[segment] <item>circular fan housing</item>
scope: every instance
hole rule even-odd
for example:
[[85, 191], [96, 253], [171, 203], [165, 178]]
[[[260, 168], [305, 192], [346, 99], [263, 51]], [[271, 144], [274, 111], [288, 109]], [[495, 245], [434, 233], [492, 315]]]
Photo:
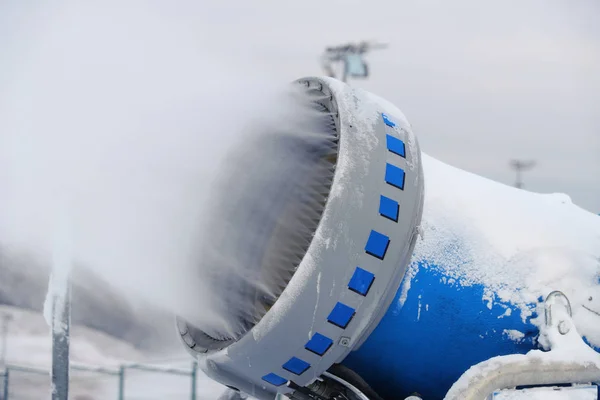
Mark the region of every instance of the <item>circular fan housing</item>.
[[[291, 142], [260, 140], [256, 143], [268, 153], [285, 157], [285, 163], [266, 157], [250, 160], [248, 165], [266, 172], [258, 175], [271, 178], [242, 184], [235, 203], [223, 206], [238, 213], [243, 225], [265, 230], [256, 240], [241, 234], [231, 236], [231, 226], [214, 234], [214, 244], [228, 240], [235, 254], [244, 254], [248, 273], [219, 281], [219, 292], [225, 297], [232, 291], [242, 296], [251, 307], [239, 311], [228, 331], [209, 332], [178, 318], [177, 325], [182, 341], [209, 377], [260, 399], [272, 399], [277, 392], [289, 393], [295, 385], [305, 386], [311, 383], [333, 364], [342, 361], [350, 351], [358, 348], [380, 321], [397, 291], [413, 251], [423, 207], [423, 176], [420, 151], [415, 137], [401, 112], [385, 101], [367, 92], [352, 88], [332, 78], [305, 78], [297, 81], [310, 95], [314, 105], [319, 128], [310, 140], [292, 136]], [[269, 196], [268, 207], [261, 207], [260, 197]], [[234, 169], [229, 177], [237, 176]]]

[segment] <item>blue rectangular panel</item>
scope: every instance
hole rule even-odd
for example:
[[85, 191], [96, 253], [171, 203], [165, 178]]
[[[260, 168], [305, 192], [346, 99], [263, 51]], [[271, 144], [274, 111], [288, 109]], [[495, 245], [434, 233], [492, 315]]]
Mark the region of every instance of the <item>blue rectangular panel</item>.
[[396, 201], [385, 196], [381, 195], [380, 198], [379, 214], [393, 221], [397, 222], [399, 213], [399, 205]]
[[349, 289], [364, 296], [366, 296], [374, 280], [374, 274], [359, 267], [357, 267], [348, 285]]
[[365, 251], [369, 254], [383, 260], [387, 251], [390, 241], [388, 237], [376, 231], [372, 230], [368, 239], [367, 243], [365, 247]]
[[398, 167], [391, 164], [386, 164], [385, 181], [389, 184], [398, 188], [402, 190], [404, 189], [405, 174], [404, 170]]
[[285, 363], [282, 367], [286, 370], [293, 373], [297, 375], [300, 375], [306, 371], [310, 366], [310, 364], [296, 357], [293, 357]]
[[390, 127], [394, 128], [396, 124], [391, 120], [389, 118], [386, 114], [382, 113], [382, 118], [385, 124]]
[[338, 302], [333, 309], [329, 315], [327, 321], [343, 329], [345, 329], [353, 317], [355, 313], [355, 309], [352, 308], [342, 303]]
[[280, 386], [286, 383], [287, 383], [287, 379], [284, 378], [278, 375], [273, 373], [270, 373], [262, 377], [263, 380], [275, 386]]
[[319, 333], [315, 333], [310, 340], [306, 344], [304, 348], [320, 356], [324, 355], [327, 351], [333, 344], [333, 340]]
[[386, 134], [386, 141], [387, 149], [391, 152], [396, 154], [402, 157], [405, 157], [405, 146], [404, 142], [400, 139], [396, 137], [392, 136], [388, 134], [387, 136]]

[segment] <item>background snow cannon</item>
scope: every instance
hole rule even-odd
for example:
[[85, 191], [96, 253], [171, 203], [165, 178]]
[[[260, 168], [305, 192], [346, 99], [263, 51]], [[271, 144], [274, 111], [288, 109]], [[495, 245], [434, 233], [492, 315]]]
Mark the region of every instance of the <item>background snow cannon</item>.
[[[226, 197], [218, 199], [238, 223], [263, 233], [252, 238], [241, 235], [235, 222], [223, 227], [215, 217], [213, 240], [203, 247], [208, 253], [220, 243], [227, 243], [227, 253], [240, 254], [247, 267], [244, 273], [210, 276], [224, 301], [229, 324], [222, 329], [203, 327], [178, 317], [177, 326], [183, 343], [209, 377], [259, 399], [272, 399], [279, 392], [296, 399], [402, 399], [417, 392], [425, 399], [439, 399], [469, 367], [495, 356], [526, 352], [538, 346], [541, 299], [553, 290], [561, 290], [570, 298], [577, 328], [593, 346], [600, 346], [600, 218], [572, 205], [565, 196], [533, 194], [504, 186], [453, 168], [423, 154], [403, 113], [383, 99], [330, 78], [308, 78], [297, 81], [314, 106], [319, 133], [307, 142], [299, 138], [252, 143], [265, 154], [252, 159], [246, 170], [233, 168], [223, 178], [224, 186], [236, 181], [236, 202], [229, 204]], [[225, 262], [218, 254], [207, 261], [217, 268]], [[260, 199], [272, 199], [265, 208]]]

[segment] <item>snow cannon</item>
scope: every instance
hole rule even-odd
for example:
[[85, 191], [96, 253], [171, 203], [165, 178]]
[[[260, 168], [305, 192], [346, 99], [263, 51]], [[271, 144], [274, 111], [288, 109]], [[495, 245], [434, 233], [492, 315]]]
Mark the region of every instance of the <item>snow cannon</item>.
[[[207, 328], [177, 317], [177, 328], [183, 344], [208, 376], [235, 391], [257, 398], [378, 400], [385, 399], [484, 399], [497, 389], [576, 384], [594, 384], [600, 377], [600, 217], [573, 205], [567, 195], [533, 193], [507, 186], [449, 166], [421, 152], [417, 138], [404, 115], [392, 104], [372, 94], [330, 78], [309, 77], [295, 82], [319, 112], [319, 133], [309, 142], [297, 143], [298, 138], [274, 145], [252, 144], [271, 156], [257, 157], [245, 171], [233, 169], [222, 180], [244, 195], [229, 206], [227, 227], [219, 226], [215, 216], [214, 243], [226, 243], [231, 253], [244, 254], [245, 270], [213, 281], [232, 319], [229, 329]], [[263, 233], [251, 237], [239, 234], [235, 221]], [[250, 179], [250, 175], [268, 174], [269, 179]], [[217, 268], [222, 258], [210, 259]]]

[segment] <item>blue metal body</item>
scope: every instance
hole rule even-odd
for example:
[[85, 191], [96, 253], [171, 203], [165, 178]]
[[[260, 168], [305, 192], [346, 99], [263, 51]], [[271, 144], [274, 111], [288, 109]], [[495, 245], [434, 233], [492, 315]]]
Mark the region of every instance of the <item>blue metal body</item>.
[[471, 367], [492, 357], [511, 354], [522, 354], [538, 347], [539, 324], [545, 321], [536, 315], [546, 294], [553, 290], [567, 292], [573, 307], [574, 321], [579, 333], [596, 351], [600, 351], [599, 311], [600, 286], [600, 255], [598, 251], [600, 228], [597, 217], [573, 205], [567, 197], [558, 195], [540, 195], [514, 189], [446, 165], [423, 155], [426, 184], [421, 238], [415, 249], [411, 263], [396, 295], [383, 318], [366, 340], [343, 360], [343, 364], [357, 372], [385, 399], [402, 399], [416, 392], [427, 400], [442, 399], [455, 381]]
[[[357, 372], [385, 399], [401, 399], [417, 392], [426, 400], [442, 399], [451, 386], [469, 367], [495, 356], [527, 352], [537, 347], [538, 328], [530, 321], [536, 317], [536, 304], [531, 304], [532, 316], [522, 319], [520, 310], [512, 304], [495, 301], [491, 303], [483, 301], [484, 289], [482, 285], [463, 286], [442, 274], [437, 266], [420, 261], [413, 261], [412, 268], [416, 267], [417, 273], [412, 278], [407, 274], [384, 318], [362, 346], [347, 357], [343, 363]], [[406, 299], [402, 302], [402, 288], [410, 278], [410, 287]], [[518, 340], [505, 333], [512, 330], [520, 332], [525, 335]]]
[[[495, 303], [490, 307], [482, 300], [484, 290], [482, 286], [462, 286], [442, 275], [436, 267], [420, 262], [416, 276], [411, 279], [409, 293], [402, 305], [400, 289], [385, 316], [364, 344], [345, 359], [343, 363], [357, 372], [381, 395], [389, 399], [403, 398], [417, 391], [427, 400], [442, 399], [449, 388], [469, 367], [494, 356], [526, 352], [536, 346], [537, 328], [527, 320], [523, 322], [519, 310], [509, 304]], [[517, 342], [506, 334], [504, 330], [516, 330], [526, 335]], [[513, 311], [507, 316], [507, 307]]]

